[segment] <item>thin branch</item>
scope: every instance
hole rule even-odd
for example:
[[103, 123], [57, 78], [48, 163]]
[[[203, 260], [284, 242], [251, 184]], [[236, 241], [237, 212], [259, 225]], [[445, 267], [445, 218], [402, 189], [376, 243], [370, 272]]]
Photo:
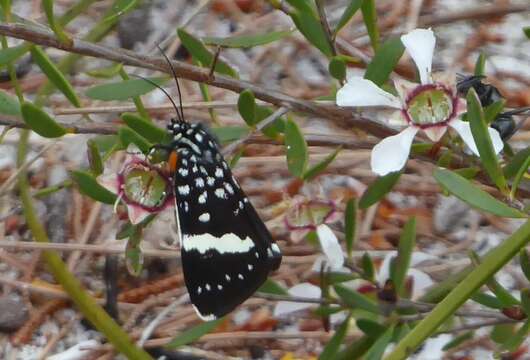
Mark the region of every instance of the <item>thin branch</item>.
[[[256, 98], [277, 106], [287, 106], [294, 111], [310, 114], [331, 120], [342, 126], [357, 127], [377, 137], [384, 137], [396, 134], [395, 130], [379, 122], [359, 116], [353, 116], [352, 109], [342, 108], [332, 104], [320, 104], [316, 102], [298, 99], [278, 91], [266, 89], [249, 82], [216, 74], [214, 78], [209, 77], [209, 69], [195, 66], [179, 61], [173, 60], [172, 64], [179, 77], [207, 84], [240, 93], [244, 90], [249, 89], [254, 93]], [[14, 24], [0, 23], [0, 34], [28, 41], [37, 44], [61, 49], [68, 52], [105, 59], [127, 65], [171, 73], [170, 66], [161, 57], [145, 56], [124, 49], [108, 47], [73, 38], [72, 44], [65, 44], [60, 42], [53, 33], [43, 28], [21, 24]]]

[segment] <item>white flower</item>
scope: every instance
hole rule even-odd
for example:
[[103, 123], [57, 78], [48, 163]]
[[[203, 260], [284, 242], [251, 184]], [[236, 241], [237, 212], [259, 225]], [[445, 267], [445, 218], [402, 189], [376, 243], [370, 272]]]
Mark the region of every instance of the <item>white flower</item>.
[[[378, 175], [383, 176], [389, 173], [401, 170], [404, 166], [408, 158], [413, 140], [418, 131], [422, 130], [432, 141], [439, 141], [449, 127], [455, 130], [474, 154], [479, 155], [468, 122], [464, 122], [459, 118], [466, 110], [466, 105], [463, 99], [457, 97], [455, 74], [432, 74], [431, 69], [435, 40], [434, 33], [429, 29], [416, 29], [405, 35], [401, 36], [401, 40], [409, 54], [416, 64], [420, 77], [421, 83], [417, 84], [402, 80], [395, 80], [394, 84], [399, 97], [397, 97], [381, 89], [372, 81], [358, 77], [350, 77], [345, 85], [337, 92], [336, 101], [338, 106], [383, 106], [398, 109], [388, 122], [393, 125], [408, 126], [402, 131], [396, 135], [385, 138], [373, 148], [371, 156], [371, 170]], [[503, 149], [503, 143], [498, 132], [494, 129], [488, 128], [496, 154]]]

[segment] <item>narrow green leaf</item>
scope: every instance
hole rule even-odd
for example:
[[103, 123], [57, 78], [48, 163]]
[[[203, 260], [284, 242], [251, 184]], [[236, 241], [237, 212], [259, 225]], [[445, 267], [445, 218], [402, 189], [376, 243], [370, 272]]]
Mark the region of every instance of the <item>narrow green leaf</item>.
[[113, 22], [117, 18], [124, 15], [125, 14], [134, 8], [139, 1], [140, 0], [116, 0], [111, 9], [111, 11], [108, 15], [104, 20], [106, 22]]
[[48, 138], [55, 138], [63, 136], [67, 133], [67, 129], [60, 125], [44, 111], [33, 104], [28, 102], [24, 102], [21, 106], [22, 117], [24, 121], [28, 126], [32, 130], [42, 136]]
[[405, 48], [399, 37], [393, 37], [386, 40], [377, 50], [371, 61], [367, 67], [363, 78], [373, 81], [376, 85], [380, 86], [387, 81], [402, 55]]
[[399, 295], [403, 295], [404, 291], [404, 285], [415, 243], [416, 237], [416, 219], [413, 217], [408, 220], [404, 227], [399, 240], [397, 257], [390, 270], [390, 276], [394, 284], [396, 291]]
[[485, 108], [484, 109], [484, 115], [486, 124], [491, 124], [502, 111], [504, 108], [506, 101], [505, 99], [501, 99], [489, 105]]
[[87, 141], [87, 147], [88, 159], [91, 171], [95, 176], [97, 176], [103, 173], [104, 169], [103, 163], [97, 143], [91, 139]]
[[524, 289], [522, 289], [520, 294], [521, 302], [522, 307], [527, 317], [530, 317], [530, 289], [526, 288]]
[[502, 302], [497, 299], [497, 297], [484, 293], [477, 292], [477, 293], [472, 296], [471, 299], [476, 302], [486, 307], [500, 310], [500, 309], [504, 308], [504, 306]]
[[530, 157], [528, 157], [525, 162], [521, 167], [516, 175], [513, 180], [511, 187], [510, 195], [511, 199], [515, 198], [516, 193], [519, 185], [525, 175], [530, 167]]
[[474, 179], [479, 172], [480, 172], [480, 168], [476, 167], [469, 167], [465, 168], [455, 169], [454, 172], [459, 175], [465, 178], [466, 179]]
[[507, 179], [510, 179], [517, 175], [520, 170], [524, 165], [527, 160], [530, 156], [530, 146], [529, 146], [515, 154], [511, 160], [503, 169], [504, 174]]
[[500, 324], [494, 326], [490, 334], [490, 339], [496, 343], [498, 344], [502, 344], [515, 335], [515, 324]]
[[467, 341], [472, 339], [474, 335], [473, 331], [468, 331], [454, 338], [447, 343], [443, 346], [442, 351], [446, 351], [461, 345], [462, 344]]
[[122, 69], [123, 65], [124, 64], [118, 63], [109, 66], [95, 69], [87, 71], [86, 74], [93, 77], [98, 78], [111, 78], [119, 74]]
[[290, 30], [286, 31], [275, 31], [257, 34], [245, 35], [238, 35], [224, 38], [216, 37], [203, 37], [202, 40], [205, 45], [210, 45], [226, 47], [231, 48], [249, 48], [263, 45], [271, 43], [287, 37], [294, 31]]
[[338, 147], [335, 151], [324, 158], [324, 159], [307, 170], [303, 176], [303, 179], [307, 181], [311, 180], [320, 174], [331, 164], [338, 154], [342, 149], [342, 147]]
[[353, 273], [333, 272], [328, 272], [330, 273], [326, 273], [327, 282], [332, 285], [332, 284], [336, 284], [354, 280], [359, 278], [358, 274]]
[[368, 252], [365, 252], [362, 257], [361, 262], [363, 273], [363, 277], [368, 280], [370, 281], [374, 281], [375, 279], [375, 267], [373, 262]]
[[39, 46], [33, 46], [31, 49], [32, 58], [37, 64], [50, 81], [57, 87], [74, 106], [78, 107], [82, 106], [73, 88], [63, 74]]
[[291, 6], [300, 11], [311, 15], [316, 16], [316, 8], [313, 2], [312, 1], [302, 0], [286, 0]]
[[349, 258], [350, 258], [353, 250], [356, 238], [357, 218], [357, 200], [353, 198], [348, 200], [346, 207], [344, 220], [345, 224], [345, 237], [347, 253]]
[[21, 115], [21, 111], [20, 104], [17, 99], [11, 96], [6, 92], [2, 90], [0, 90], [0, 114], [8, 115], [13, 116], [19, 116]]
[[170, 349], [174, 349], [187, 344], [191, 343], [206, 334], [214, 330], [225, 318], [221, 318], [215, 320], [202, 323], [187, 330], [179, 334], [166, 345], [165, 347]]
[[480, 189], [464, 178], [457, 174], [447, 169], [436, 169], [434, 172], [434, 177], [439, 184], [446, 190], [468, 204], [473, 207], [502, 217], [519, 218], [524, 218], [526, 215], [513, 208], [512, 208], [496, 199], [489, 194]]
[[[502, 346], [503, 350], [512, 352], [517, 350], [523, 343], [527, 338], [530, 331], [530, 320], [526, 320], [513, 336], [510, 337]], [[500, 358], [497, 355], [496, 358]]]
[[[145, 94], [157, 88], [152, 84], [142, 79], [132, 79], [123, 81], [104, 84], [94, 86], [86, 90], [85, 95], [95, 100], [112, 101], [120, 100], [121, 101]], [[166, 78], [151, 78], [149, 79], [159, 85], [161, 85], [168, 80]]]
[[385, 351], [391, 340], [394, 330], [394, 326], [389, 326], [385, 332], [378, 338], [363, 358], [366, 360], [380, 360], [385, 352]]
[[528, 27], [523, 27], [523, 32], [529, 40], [530, 38], [530, 26], [526, 26]]
[[370, 337], [375, 338], [379, 337], [386, 329], [386, 327], [373, 320], [364, 318], [358, 318], [360, 319], [356, 319], [356, 324], [359, 329], [365, 334]]
[[151, 148], [152, 144], [144, 137], [132, 129], [128, 127], [121, 127], [118, 131], [118, 135], [123, 147], [127, 148], [131, 143], [136, 145], [142, 152], [143, 154], [147, 154]]
[[345, 61], [342, 57], [338, 56], [334, 56], [330, 61], [328, 66], [328, 70], [332, 77], [340, 81], [343, 81], [346, 77], [347, 70]]
[[286, 123], [285, 128], [285, 142], [287, 158], [287, 163], [289, 171], [295, 176], [301, 178], [303, 175], [307, 166], [308, 160], [308, 153], [307, 144], [301, 131], [297, 124], [293, 120], [289, 119]]
[[257, 291], [258, 292], [259, 292], [278, 295], [289, 295], [289, 294], [286, 289], [283, 288], [280, 284], [273, 280], [269, 278], [263, 284]]
[[116, 201], [116, 195], [112, 193], [100, 185], [93, 176], [89, 172], [79, 170], [75, 170], [71, 172], [72, 179], [77, 183], [79, 188], [80, 192], [88, 196], [97, 201], [108, 204], [114, 204]]
[[23, 56], [26, 52], [30, 50], [31, 45], [27, 43], [22, 43], [24, 44], [3, 49], [0, 50], [0, 66], [4, 66], [10, 63], [14, 63], [17, 59]]
[[528, 281], [530, 281], [530, 258], [526, 249], [521, 249], [519, 256], [520, 263], [521, 269]]
[[[284, 117], [280, 117], [271, 124], [262, 129], [261, 132], [266, 136], [272, 139], [280, 141], [283, 139], [280, 136], [281, 133], [284, 133], [286, 120]], [[269, 107], [257, 105], [256, 110], [256, 124], [258, 124], [265, 119], [275, 112]]]
[[319, 357], [320, 360], [330, 360], [335, 359], [339, 349], [347, 333], [348, 328], [350, 323], [351, 313], [342, 323], [328, 342]]
[[[214, 57], [214, 56], [204, 45], [202, 41], [196, 38], [180, 27], [177, 31], [179, 37], [184, 47], [187, 49], [194, 59], [198, 61], [202, 66], [207, 67], [211, 67]], [[217, 59], [215, 66], [215, 71], [222, 74], [237, 78], [237, 72], [221, 59]]]
[[359, 204], [359, 208], [364, 209], [369, 207], [382, 199], [387, 193], [391, 191], [394, 186], [398, 181], [401, 175], [401, 171], [397, 172], [393, 172], [381, 177], [378, 177], [365, 191], [361, 197]]
[[54, 0], [42, 0], [42, 4], [49, 24], [51, 28], [59, 40], [61, 42], [65, 44], [70, 44], [72, 41], [67, 35], [62, 28], [61, 24], [56, 20], [54, 14], [53, 6]]
[[351, 0], [348, 5], [345, 9], [335, 28], [334, 32], [334, 36], [336, 36], [339, 31], [350, 21], [355, 14], [361, 7], [363, 3], [364, 0]]
[[140, 244], [142, 237], [142, 231], [140, 227], [135, 227], [133, 232], [127, 241], [125, 252], [126, 262], [126, 267], [129, 273], [134, 276], [140, 276], [143, 266], [143, 255], [140, 248]]
[[363, 18], [371, 43], [373, 50], [377, 51], [379, 44], [379, 40], [380, 34], [377, 25], [377, 15], [375, 3], [375, 0], [364, 0], [361, 7]]
[[484, 53], [482, 51], [477, 58], [476, 63], [475, 61], [474, 75], [477, 76], [485, 76], [486, 73], [485, 68], [486, 57]]
[[507, 186], [506, 181], [499, 165], [488, 130], [481, 104], [475, 90], [472, 87], [467, 94], [467, 118], [468, 118], [472, 134], [479, 153], [481, 161], [488, 175], [501, 191], [506, 192]]
[[162, 129], [155, 125], [150, 121], [142, 117], [132, 113], [124, 113], [121, 117], [124, 122], [132, 129], [139, 134], [143, 134], [141, 135], [150, 142], [155, 144], [164, 143], [168, 142], [169, 138], [168, 132]]
[[255, 97], [253, 93], [249, 88], [240, 93], [238, 100], [238, 109], [240, 114], [246, 123], [251, 127], [255, 126], [257, 122], [256, 115], [256, 106]]
[[323, 28], [321, 22], [311, 13], [299, 11], [294, 11], [289, 14], [297, 28], [308, 41], [317, 48], [325, 55], [328, 57], [332, 56], [333, 52], [328, 39], [326, 32]]
[[353, 309], [362, 309], [375, 314], [379, 314], [379, 308], [376, 303], [366, 296], [354, 290], [348, 288], [341, 285], [335, 285], [334, 290], [344, 303]]
[[224, 126], [222, 127], [212, 127], [210, 130], [217, 138], [220, 143], [223, 144], [237, 140], [238, 140], [249, 133], [248, 127], [244, 126]]

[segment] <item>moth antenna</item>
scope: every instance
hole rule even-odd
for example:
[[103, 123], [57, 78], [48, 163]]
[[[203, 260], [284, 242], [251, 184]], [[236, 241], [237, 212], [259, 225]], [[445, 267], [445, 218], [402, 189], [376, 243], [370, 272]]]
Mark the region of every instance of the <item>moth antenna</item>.
[[523, 107], [521, 108], [520, 108], [505, 112], [502, 114], [509, 115], [518, 115], [523, 114], [530, 111], [530, 107]]
[[139, 75], [134, 74], [130, 74], [133, 76], [142, 79], [147, 82], [154, 86], [163, 92], [170, 101], [172, 104], [177, 114], [178, 119], [182, 121], [183, 121], [183, 119], [176, 104], [168, 92], [162, 87], [152, 80]]
[[180, 112], [181, 112], [180, 116], [183, 121], [184, 121], [184, 117], [182, 101], [182, 95], [177, 75], [172, 63], [165, 53], [157, 43], [157, 47], [160, 52], [165, 59], [169, 66], [173, 75], [177, 88], [179, 96]]

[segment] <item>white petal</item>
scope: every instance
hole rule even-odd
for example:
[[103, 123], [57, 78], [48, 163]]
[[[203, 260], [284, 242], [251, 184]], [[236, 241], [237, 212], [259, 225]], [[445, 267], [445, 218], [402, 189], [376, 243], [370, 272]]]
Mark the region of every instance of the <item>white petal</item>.
[[[472, 134], [469, 123], [463, 121], [459, 119], [455, 119], [448, 124], [459, 134], [466, 144], [475, 155], [480, 156], [474, 140]], [[487, 128], [492, 141], [494, 149], [496, 154], [502, 150], [504, 145], [501, 138], [499, 134], [496, 129], [491, 128]]]
[[317, 227], [317, 234], [323, 251], [327, 258], [329, 267], [334, 271], [341, 269], [344, 264], [344, 254], [336, 236], [330, 228], [327, 225], [323, 224]]
[[436, 142], [440, 140], [443, 135], [444, 135], [447, 129], [447, 125], [443, 125], [439, 126], [435, 126], [424, 129], [423, 130], [424, 132], [431, 141]]
[[383, 261], [380, 266], [379, 270], [377, 271], [376, 278], [377, 283], [381, 286], [383, 286], [388, 278], [390, 277], [390, 264], [393, 258], [397, 256], [397, 251], [390, 251], [385, 257]]
[[407, 277], [408, 276], [412, 277], [413, 281], [413, 291], [411, 297], [414, 300], [419, 298], [424, 294], [426, 289], [432, 286], [434, 283], [431, 277], [425, 273], [419, 270], [412, 268], [410, 268], [407, 273]]
[[141, 222], [151, 214], [152, 213], [143, 209], [139, 206], [127, 204], [128, 215], [130, 222], [134, 225], [135, 225]]
[[117, 174], [105, 174], [97, 177], [97, 182], [103, 187], [107, 190], [117, 195], [119, 191], [119, 189], [120, 183], [119, 183]]
[[[316, 304], [295, 302], [283, 301], [279, 301], [276, 305], [274, 309], [273, 315], [276, 317], [284, 316], [291, 313], [309, 308], [317, 306]], [[289, 295], [299, 297], [312, 298], [316, 299], [320, 299], [321, 295], [321, 289], [317, 286], [313, 285], [309, 283], [302, 283], [297, 285], [296, 285], [288, 290]]]
[[402, 101], [404, 103], [406, 103], [406, 101], [409, 97], [410, 94], [417, 88], [422, 85], [403, 79], [397, 78], [395, 79], [394, 80], [394, 85], [399, 97]]
[[383, 176], [389, 173], [401, 170], [405, 165], [409, 155], [413, 139], [419, 129], [415, 127], [408, 127], [400, 133], [396, 135], [385, 138], [374, 147], [371, 154], [371, 167], [373, 172], [380, 176]]
[[414, 61], [417, 67], [420, 76], [421, 84], [431, 83], [430, 72], [431, 74], [433, 54], [436, 40], [431, 29], [416, 29], [405, 35], [401, 36], [401, 40], [405, 47], [408, 53]]
[[371, 81], [360, 77], [351, 77], [343, 87], [339, 89], [336, 95], [336, 103], [340, 106], [387, 106], [395, 108], [401, 108], [401, 104], [398, 98], [391, 94], [383, 90]]
[[393, 113], [389, 115], [386, 122], [390, 125], [393, 126], [398, 126], [402, 127], [408, 124], [408, 123], [401, 111], [394, 111]]

